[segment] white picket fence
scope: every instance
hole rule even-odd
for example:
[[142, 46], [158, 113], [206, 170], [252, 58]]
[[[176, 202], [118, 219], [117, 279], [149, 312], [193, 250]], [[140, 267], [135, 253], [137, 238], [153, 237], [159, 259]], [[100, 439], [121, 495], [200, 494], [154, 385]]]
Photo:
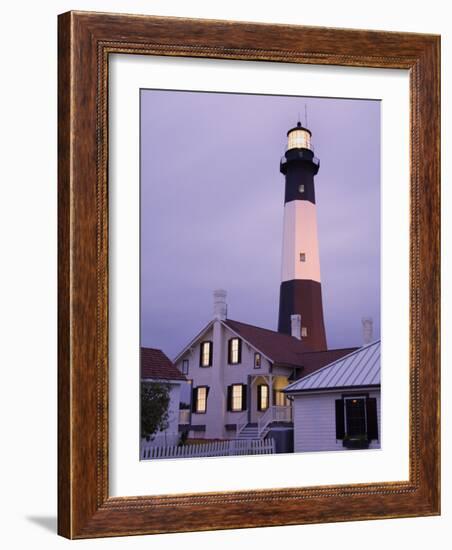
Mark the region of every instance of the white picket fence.
[[252, 455], [271, 454], [275, 453], [275, 441], [271, 438], [263, 440], [230, 440], [179, 446], [163, 446], [159, 447], [143, 444], [141, 450], [141, 458], [146, 460], [149, 459], [159, 459], [189, 457], [206, 457], [223, 456]]

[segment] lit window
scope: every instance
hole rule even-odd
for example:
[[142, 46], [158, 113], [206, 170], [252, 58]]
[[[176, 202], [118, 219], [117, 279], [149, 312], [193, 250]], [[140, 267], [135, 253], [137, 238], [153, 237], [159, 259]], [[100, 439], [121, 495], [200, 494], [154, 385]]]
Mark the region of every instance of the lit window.
[[300, 193], [304, 193], [305, 189], [305, 185], [304, 184], [300, 184], [298, 189]]
[[288, 405], [287, 401], [288, 401], [285, 395], [282, 391], [278, 390], [276, 390], [274, 394], [274, 401], [276, 406], [281, 406], [283, 407]]
[[269, 386], [266, 384], [262, 384], [258, 385], [258, 410], [262, 411], [268, 409], [269, 405]]
[[237, 364], [241, 363], [241, 340], [238, 338], [231, 338], [228, 343], [228, 364]]
[[300, 262], [305, 262], [306, 260], [306, 254], [304, 253], [300, 253]]
[[188, 374], [189, 368], [189, 361], [188, 359], [184, 359], [182, 362], [182, 373], [184, 374]]
[[308, 333], [307, 327], [303, 326], [302, 325], [301, 332], [301, 336], [303, 337], [307, 337]]
[[242, 409], [243, 393], [243, 387], [241, 384], [237, 384], [232, 386], [232, 408], [231, 406], [232, 411], [241, 411]]
[[195, 411], [197, 413], [205, 413], [207, 408], [207, 387], [203, 386], [199, 386], [201, 387], [196, 388], [196, 392]]
[[227, 401], [227, 410], [231, 412], [236, 412], [245, 411], [247, 408], [247, 384], [233, 384], [228, 386]]
[[210, 367], [212, 364], [212, 342], [208, 341], [204, 342], [202, 342], [200, 348], [200, 366], [203, 367]]
[[258, 352], [257, 351], [254, 355], [254, 368], [257, 369], [261, 367], [261, 354]]

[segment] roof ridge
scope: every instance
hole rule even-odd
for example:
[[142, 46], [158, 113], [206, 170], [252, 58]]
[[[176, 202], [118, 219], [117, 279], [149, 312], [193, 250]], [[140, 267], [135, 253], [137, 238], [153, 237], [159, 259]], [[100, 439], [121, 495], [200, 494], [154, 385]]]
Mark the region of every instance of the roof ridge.
[[[306, 354], [310, 353], [311, 354], [322, 353], [339, 351], [348, 350], [353, 350], [352, 354], [362, 348], [355, 346], [345, 346], [347, 347], [339, 348], [335, 348], [320, 350], [312, 350], [301, 352], [302, 354]], [[345, 357], [347, 356], [342, 356]]]
[[233, 323], [237, 323], [243, 325], [257, 329], [265, 331], [270, 332], [276, 335], [292, 339], [299, 341], [300, 340], [292, 336], [278, 331], [255, 325], [253, 325], [249, 323], [245, 323], [241, 321], [239, 321], [232, 319], [228, 318], [223, 322], [227, 323], [229, 321]]

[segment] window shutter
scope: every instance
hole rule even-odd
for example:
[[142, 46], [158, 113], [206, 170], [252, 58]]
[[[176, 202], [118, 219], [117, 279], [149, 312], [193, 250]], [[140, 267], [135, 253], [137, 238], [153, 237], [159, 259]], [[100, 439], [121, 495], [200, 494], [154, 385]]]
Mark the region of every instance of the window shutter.
[[205, 408], [205, 412], [207, 412], [208, 408], [208, 398], [210, 387], [208, 386], [206, 386], [206, 396], [205, 400], [206, 398]]
[[241, 361], [242, 345], [242, 341], [240, 338], [238, 341], [238, 362], [240, 365]]
[[232, 385], [228, 385], [230, 386], [227, 386], [227, 411], [231, 411], [232, 409]]
[[241, 410], [243, 411], [247, 410], [247, 386], [246, 384], [242, 384], [242, 399]]
[[197, 388], [192, 388], [192, 397], [191, 408], [192, 412], [196, 412], [197, 393]]
[[232, 339], [229, 339], [228, 342], [228, 364], [231, 364], [232, 354], [231, 352], [232, 348]]
[[366, 401], [367, 428], [367, 435], [369, 440], [378, 440], [378, 426], [377, 407], [376, 398], [367, 398]]
[[263, 385], [258, 385], [257, 388], [257, 410], [260, 411], [262, 410], [261, 404], [262, 386]]
[[209, 366], [212, 366], [213, 350], [213, 343], [211, 340], [209, 347]]
[[344, 400], [340, 399], [335, 401], [336, 431], [336, 439], [343, 439], [345, 435], [345, 429], [344, 406]]

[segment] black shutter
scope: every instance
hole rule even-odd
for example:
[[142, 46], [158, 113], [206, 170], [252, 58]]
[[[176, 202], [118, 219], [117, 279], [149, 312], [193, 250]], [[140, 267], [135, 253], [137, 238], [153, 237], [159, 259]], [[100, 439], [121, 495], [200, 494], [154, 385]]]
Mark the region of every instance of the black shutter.
[[260, 411], [262, 410], [261, 404], [262, 386], [260, 383], [257, 387], [257, 410]]
[[238, 362], [240, 365], [241, 361], [242, 345], [242, 341], [240, 338], [238, 341]]
[[344, 438], [345, 434], [345, 429], [344, 406], [344, 400], [340, 399], [335, 401], [336, 431], [336, 439], [340, 440]]
[[378, 440], [378, 428], [377, 407], [376, 398], [367, 398], [366, 401], [367, 430], [367, 435], [369, 440]]
[[231, 364], [231, 355], [232, 343], [232, 339], [229, 339], [228, 342], [228, 364]]
[[208, 396], [210, 388], [209, 386], [206, 386], [206, 397], [205, 412], [207, 412], [208, 406]]
[[213, 343], [211, 340], [209, 347], [209, 366], [212, 366], [213, 352]]
[[227, 411], [232, 411], [232, 385], [229, 385], [227, 388]]
[[193, 387], [195, 388], [192, 388], [192, 397], [191, 408], [192, 412], [196, 412], [197, 393], [197, 388]]
[[203, 365], [203, 354], [205, 342], [201, 342], [200, 344], [199, 353], [199, 366], [202, 367]]
[[246, 384], [242, 384], [242, 397], [241, 410], [243, 411], [247, 410], [247, 386]]

